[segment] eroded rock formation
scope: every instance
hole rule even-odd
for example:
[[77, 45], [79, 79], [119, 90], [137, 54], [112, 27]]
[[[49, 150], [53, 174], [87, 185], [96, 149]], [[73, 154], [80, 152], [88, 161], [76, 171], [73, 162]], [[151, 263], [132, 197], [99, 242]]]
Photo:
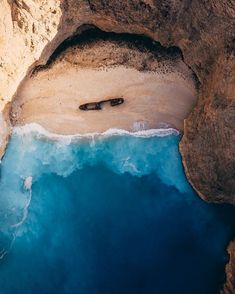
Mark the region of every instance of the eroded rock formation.
[[[109, 33], [101, 31], [95, 27], [74, 38], [61, 44], [45, 66], [36, 67], [32, 74], [21, 84], [11, 105], [10, 118], [13, 126], [31, 123], [38, 123], [46, 129], [53, 133], [68, 135], [86, 133], [103, 132], [110, 128], [116, 128], [131, 131], [160, 128], [164, 126], [173, 127], [182, 131], [184, 126], [184, 119], [187, 118], [197, 100], [197, 92], [195, 88], [195, 81], [193, 72], [185, 65], [179, 51], [172, 47], [167, 50], [152, 40], [135, 35]], [[126, 103], [117, 108], [104, 107], [105, 111], [88, 112], [78, 111], [78, 105], [110, 99], [115, 97], [122, 97]]]
[[185, 131], [183, 139], [181, 143], [181, 151], [187, 175], [193, 185], [203, 199], [213, 202], [226, 202], [235, 204], [235, 61], [234, 54], [229, 47], [225, 54], [219, 56], [213, 66], [210, 74], [202, 86], [198, 104], [188, 119], [186, 120], [184, 129]]
[[235, 281], [234, 276], [235, 278], [235, 240], [234, 240], [230, 242], [230, 243], [227, 250], [230, 258], [229, 261], [229, 262], [226, 266], [226, 282], [222, 291], [221, 290], [221, 294], [231, 294], [235, 293]]
[[46, 1], [37, 1], [3, 0], [0, 4], [0, 13], [1, 17], [0, 26], [0, 87], [0, 111], [3, 109], [7, 102], [11, 101], [12, 97], [16, 90], [19, 84], [25, 76], [27, 72], [34, 62], [39, 59], [45, 46], [52, 40], [57, 33], [60, 19], [62, 13], [58, 1], [54, 0]]

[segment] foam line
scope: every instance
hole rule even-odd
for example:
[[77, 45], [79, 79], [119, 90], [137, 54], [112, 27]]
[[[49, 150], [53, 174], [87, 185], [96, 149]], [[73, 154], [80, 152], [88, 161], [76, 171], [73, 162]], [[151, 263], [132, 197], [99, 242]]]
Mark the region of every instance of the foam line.
[[179, 131], [173, 128], [163, 128], [155, 129], [141, 130], [134, 132], [130, 132], [126, 130], [120, 129], [108, 129], [107, 131], [100, 133], [97, 132], [93, 133], [80, 134], [70, 135], [63, 135], [52, 133], [48, 131], [39, 124], [37, 123], [30, 123], [23, 126], [13, 127], [13, 134], [16, 134], [20, 136], [29, 134], [33, 134], [37, 137], [44, 137], [48, 138], [52, 140], [65, 140], [69, 143], [77, 139], [86, 138], [93, 138], [103, 136], [103, 137], [120, 136], [126, 135], [127, 136], [132, 136], [141, 138], [158, 137], [162, 137], [170, 135], [179, 135], [180, 133]]
[[19, 222], [15, 224], [11, 225], [11, 228], [17, 228], [21, 226], [24, 222], [26, 219], [28, 215], [28, 209], [30, 205], [32, 197], [32, 191], [30, 188], [29, 192], [29, 196], [26, 203], [24, 208], [23, 209], [23, 216], [20, 222]]

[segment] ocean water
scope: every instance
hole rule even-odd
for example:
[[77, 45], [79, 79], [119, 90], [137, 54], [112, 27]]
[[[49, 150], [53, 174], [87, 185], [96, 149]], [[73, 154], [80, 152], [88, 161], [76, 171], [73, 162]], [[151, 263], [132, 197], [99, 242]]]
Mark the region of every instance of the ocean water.
[[227, 260], [226, 246], [234, 232], [230, 224], [234, 210], [227, 206], [218, 206], [205, 203], [195, 194], [185, 178], [178, 149], [180, 135], [172, 129], [154, 131], [140, 132], [135, 135], [124, 132], [108, 132], [103, 135], [96, 134], [85, 137], [60, 137], [52, 136], [49, 140], [44, 130], [36, 131], [26, 127], [15, 131], [1, 165], [0, 200], [0, 294], [78, 293], [83, 294], [140, 294], [211, 294], [219, 293], [224, 277], [224, 267]]

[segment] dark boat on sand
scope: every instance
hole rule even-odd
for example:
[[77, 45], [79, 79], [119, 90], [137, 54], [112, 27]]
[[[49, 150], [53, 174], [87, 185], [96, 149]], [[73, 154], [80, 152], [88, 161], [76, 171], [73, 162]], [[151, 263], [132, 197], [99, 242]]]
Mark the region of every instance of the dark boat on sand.
[[113, 107], [121, 104], [124, 103], [124, 99], [122, 98], [114, 98], [112, 99], [104, 100], [97, 102], [92, 102], [83, 104], [79, 106], [79, 109], [82, 110], [86, 111], [91, 110], [102, 110], [102, 104], [109, 102], [110, 102], [110, 106], [112, 106]]
[[88, 103], [80, 105], [79, 108], [81, 110], [86, 110], [84, 111], [91, 110], [100, 110], [102, 109], [100, 104], [95, 102], [90, 102], [92, 103]]
[[122, 104], [124, 101], [124, 99], [122, 98], [113, 98], [115, 99], [110, 99], [110, 104], [112, 107], [115, 106]]

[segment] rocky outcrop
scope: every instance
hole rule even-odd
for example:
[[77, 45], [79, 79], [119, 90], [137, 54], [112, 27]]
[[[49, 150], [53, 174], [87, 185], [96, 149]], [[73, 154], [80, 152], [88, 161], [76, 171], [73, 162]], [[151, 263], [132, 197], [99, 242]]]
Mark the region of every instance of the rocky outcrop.
[[59, 6], [58, 1], [54, 0], [50, 1], [40, 0], [32, 1], [10, 0], [1, 0], [0, 11], [1, 18], [0, 25], [0, 88], [0, 111], [3, 109], [7, 102], [11, 101], [12, 97], [16, 90], [19, 84], [25, 76], [30, 67], [39, 59], [42, 52], [45, 47], [54, 37], [57, 33], [61, 14], [61, 10]]
[[9, 109], [9, 105], [5, 107], [4, 111], [0, 112], [0, 155], [3, 154], [4, 154], [5, 148], [6, 145], [9, 139], [10, 135], [10, 126]]
[[226, 52], [218, 57], [212, 68], [210, 75], [203, 84], [197, 107], [193, 111], [189, 118], [186, 120], [184, 129], [185, 131], [183, 139], [181, 143], [181, 151], [186, 172], [188, 178], [201, 197], [207, 201], [214, 202], [226, 202], [235, 204], [235, 58], [234, 53], [231, 48], [227, 48]]
[[37, 60], [39, 60], [43, 50], [48, 43], [54, 38], [58, 31], [58, 27], [61, 16], [61, 11], [60, 6], [57, 0], [42, 0], [27, 1], [15, 0], [2, 0], [0, 4], [0, 89], [0, 112], [2, 113], [0, 119], [0, 158], [3, 154], [7, 143], [9, 132], [10, 131], [7, 116], [7, 108], [3, 116], [3, 109], [7, 107], [8, 102], [10, 102], [20, 83]]
[[234, 294], [235, 292], [235, 240], [234, 240], [230, 242], [230, 243], [227, 250], [230, 258], [229, 261], [229, 262], [226, 266], [226, 273], [227, 279], [226, 277], [226, 282], [222, 291], [221, 290], [221, 294]]

